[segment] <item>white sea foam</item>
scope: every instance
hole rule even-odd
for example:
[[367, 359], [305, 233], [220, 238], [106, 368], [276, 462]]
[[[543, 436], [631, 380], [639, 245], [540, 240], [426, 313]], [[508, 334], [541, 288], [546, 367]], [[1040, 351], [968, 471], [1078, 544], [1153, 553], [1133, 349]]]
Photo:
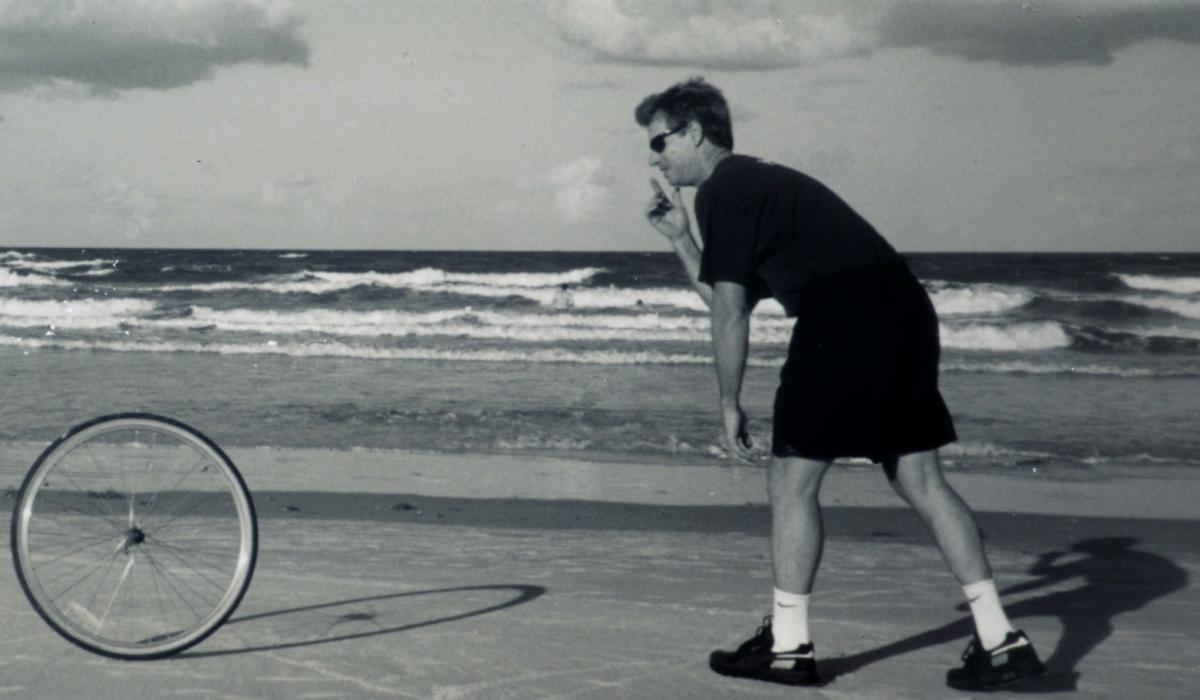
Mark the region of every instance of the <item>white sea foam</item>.
[[14, 251], [9, 251], [0, 255], [0, 262], [10, 268], [40, 271], [46, 270], [51, 271], [56, 270], [87, 267], [96, 268], [111, 267], [119, 261], [114, 260], [100, 259], [91, 259], [74, 261], [68, 260], [44, 260], [33, 254], [21, 254]]
[[1177, 294], [1200, 294], [1200, 277], [1190, 276], [1165, 276], [1138, 274], [1124, 274], [1116, 273], [1115, 275], [1127, 286], [1134, 289], [1150, 291], [1159, 291]]
[[[632, 288], [611, 286], [607, 287], [583, 287], [570, 290], [575, 309], [637, 309], [639, 300], [645, 307], [679, 309], [706, 313], [709, 309], [692, 288]], [[533, 301], [543, 306], [551, 306], [559, 290], [551, 288], [498, 287], [473, 284], [448, 284], [431, 288], [427, 291], [493, 298], [516, 297]], [[783, 317], [785, 313], [782, 307], [775, 299], [765, 299], [756, 306], [755, 314]]]
[[1161, 372], [1146, 368], [1136, 368], [1094, 364], [1076, 365], [1061, 363], [1042, 363], [1023, 361], [990, 361], [980, 362], [956, 361], [942, 363], [941, 370], [946, 371], [1015, 374], [1071, 374], [1120, 377], [1130, 378], [1160, 376], [1169, 376]]
[[[627, 288], [586, 286], [592, 278], [606, 271], [602, 268], [588, 267], [553, 273], [456, 273], [434, 268], [424, 268], [404, 273], [382, 273], [372, 272], [350, 273], [307, 271], [252, 281], [234, 281], [170, 284], [146, 288], [155, 291], [217, 292], [250, 290], [257, 292], [326, 294], [363, 286], [408, 290], [417, 293], [449, 294], [490, 299], [516, 298], [523, 299], [548, 307], [552, 306], [562, 284], [569, 284], [574, 306], [578, 309], [637, 309], [639, 300], [644, 307], [668, 308], [707, 312], [705, 304], [690, 287]], [[783, 307], [773, 299], [765, 299], [756, 308], [756, 314], [784, 316]]]
[[[570, 292], [576, 309], [635, 309], [639, 299], [646, 306], [667, 307], [697, 311], [706, 311], [707, 307], [693, 290], [678, 288], [650, 288], [638, 289], [619, 287], [574, 288]], [[511, 287], [461, 283], [441, 285], [427, 290], [444, 293], [491, 298], [518, 297], [532, 301], [544, 306], [551, 306], [558, 290], [554, 288]]]
[[438, 283], [456, 283], [479, 284], [509, 287], [557, 287], [563, 284], [583, 284], [597, 275], [607, 271], [602, 268], [588, 267], [561, 272], [545, 273], [456, 273], [442, 272], [443, 281]]
[[1200, 341], [1200, 327], [1193, 327], [1187, 328], [1176, 325], [1166, 326], [1120, 329], [1119, 332], [1128, 332], [1139, 336], [1151, 338], [1174, 338]]
[[1172, 464], [1180, 464], [1182, 460], [1177, 457], [1166, 457], [1145, 453], [1104, 456], [1091, 456], [1083, 458], [1079, 461], [1096, 466], [1115, 464], [1121, 465], [1128, 464], [1151, 464], [1155, 465]]
[[[551, 273], [465, 273], [449, 272], [435, 268], [424, 268], [402, 273], [357, 272], [351, 273], [316, 271], [304, 271], [288, 275], [277, 276], [254, 282], [240, 281], [163, 285], [155, 288], [164, 291], [221, 291], [250, 289], [263, 292], [284, 293], [304, 292], [321, 294], [345, 290], [360, 286], [373, 286], [385, 288], [444, 291], [456, 285], [492, 290], [506, 289], [553, 293], [561, 284], [578, 285], [585, 283], [605, 269], [591, 267]], [[480, 295], [501, 296], [497, 292]]]
[[1031, 301], [1034, 295], [1031, 291], [1019, 288], [1010, 288], [991, 285], [977, 285], [965, 287], [934, 287], [930, 294], [931, 300], [940, 316], [964, 315], [1000, 314], [1020, 307]]
[[1051, 453], [1029, 451], [1000, 446], [989, 442], [955, 442], [940, 448], [941, 454], [949, 458], [1001, 459], [1007, 461], [1012, 461], [1028, 459], [1042, 459], [1054, 457]]
[[[648, 342], [710, 342], [709, 322], [707, 316], [684, 316], [649, 313], [630, 315], [608, 314], [561, 314], [473, 311], [469, 309], [415, 313], [389, 310], [355, 312], [320, 309], [285, 311], [240, 309], [218, 310], [207, 307], [193, 307], [185, 318], [144, 320], [141, 324], [172, 328], [189, 328], [201, 325], [237, 332], [284, 333], [314, 332], [349, 336], [458, 337], [535, 342], [626, 340]], [[784, 318], [754, 317], [752, 321], [752, 339], [759, 343], [785, 344], [790, 339], [790, 324]]]
[[11, 327], [55, 327], [89, 329], [113, 328], [130, 321], [138, 314], [149, 312], [156, 307], [152, 301], [120, 298], [114, 299], [79, 299], [62, 302], [43, 300], [25, 300], [0, 298], [0, 325]]
[[1071, 344], [1070, 338], [1062, 326], [1055, 322], [1045, 321], [1043, 322], [1025, 322], [1009, 324], [942, 324], [940, 328], [941, 343], [943, 347], [965, 350], [1018, 351], [1046, 350], [1067, 347]]
[[575, 439], [563, 437], [550, 437], [523, 435], [519, 435], [514, 438], [497, 438], [496, 447], [503, 449], [549, 449], [562, 451], [573, 450], [577, 451], [590, 449], [594, 443], [590, 440], [584, 439]]
[[[552, 306], [561, 284], [569, 284], [575, 309], [635, 309], [640, 300], [645, 307], [662, 307], [707, 312], [707, 306], [691, 288], [654, 288], [594, 287], [584, 286], [597, 275], [606, 271], [602, 268], [583, 268], [553, 273], [455, 273], [433, 268], [423, 268], [411, 272], [395, 273], [347, 273], [308, 271], [254, 281], [233, 281], [160, 285], [149, 289], [157, 291], [190, 291], [207, 292], [252, 290], [257, 292], [326, 294], [363, 286], [404, 289], [419, 293], [434, 293], [473, 296], [490, 299], [522, 298], [547, 307]], [[784, 316], [784, 309], [774, 299], [762, 300], [756, 309], [757, 314]]]
[[[640, 364], [710, 364], [709, 354], [664, 353], [653, 351], [634, 352], [624, 351], [578, 351], [559, 349], [523, 349], [453, 350], [433, 348], [386, 348], [357, 346], [339, 343], [293, 343], [270, 341], [263, 343], [220, 343], [109, 341], [27, 338], [0, 335], [0, 344], [30, 350], [35, 349], [96, 350], [118, 352], [179, 353], [215, 353], [225, 355], [280, 355], [296, 357], [341, 357], [380, 360], [418, 360], [486, 362], [571, 363], [617, 365]], [[752, 358], [751, 364], [773, 364], [771, 360]]]
[[0, 268], [0, 288], [10, 287], [33, 286], [60, 286], [68, 283], [56, 279], [35, 273], [21, 274], [10, 269]]
[[1120, 299], [1126, 303], [1132, 304], [1161, 311], [1165, 311], [1188, 318], [1200, 320], [1200, 301], [1174, 297], [1146, 296], [1127, 296]]
[[[375, 360], [416, 360], [481, 362], [576, 363], [610, 365], [654, 364], [663, 365], [687, 365], [712, 364], [711, 355], [708, 351], [691, 353], [668, 353], [657, 351], [541, 349], [517, 348], [462, 350], [417, 347], [401, 348], [371, 347], [339, 342], [300, 342], [276, 341], [237, 343], [218, 343], [147, 341], [76, 340], [57, 337], [35, 338], [0, 335], [0, 345], [30, 350], [46, 349], [162, 353], [212, 353], [226, 355], [278, 355], [298, 357], [336, 357]], [[1017, 374], [1069, 374], [1126, 378], [1153, 377], [1198, 376], [1200, 372], [1170, 371], [1096, 364], [1076, 365], [1065, 363], [1018, 361], [949, 361], [942, 364], [942, 371]], [[779, 356], [752, 354], [747, 364], [754, 367], [778, 368], [784, 360]]]

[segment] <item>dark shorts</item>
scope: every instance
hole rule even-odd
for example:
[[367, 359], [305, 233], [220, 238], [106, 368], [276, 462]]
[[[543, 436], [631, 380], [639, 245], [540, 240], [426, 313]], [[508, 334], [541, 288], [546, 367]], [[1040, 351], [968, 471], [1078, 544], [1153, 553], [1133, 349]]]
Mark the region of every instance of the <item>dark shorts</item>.
[[795, 325], [774, 406], [773, 455], [825, 460], [861, 456], [878, 463], [906, 454], [934, 449], [957, 440], [953, 422], [937, 386], [940, 349], [937, 316], [925, 290], [902, 262], [850, 272], [817, 287], [806, 300]]

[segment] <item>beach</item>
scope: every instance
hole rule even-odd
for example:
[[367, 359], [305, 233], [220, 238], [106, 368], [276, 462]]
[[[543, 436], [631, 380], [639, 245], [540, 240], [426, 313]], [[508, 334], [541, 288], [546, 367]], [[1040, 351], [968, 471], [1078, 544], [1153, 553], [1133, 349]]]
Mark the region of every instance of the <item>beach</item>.
[[[827, 685], [805, 691], [719, 677], [706, 668], [707, 652], [740, 643], [770, 606], [770, 579], [763, 471], [759, 467], [704, 464], [655, 465], [525, 456], [373, 450], [259, 448], [230, 449], [255, 497], [260, 523], [260, 557], [250, 590], [233, 618], [202, 644], [169, 660], [129, 663], [95, 657], [62, 641], [35, 615], [12, 576], [5, 577], [0, 599], [7, 625], [0, 697], [254, 697], [550, 698], [743, 697], [963, 697], [943, 686], [944, 669], [956, 664], [971, 629], [957, 587], [914, 516], [903, 509], [874, 468], [846, 464], [829, 474], [823, 495], [829, 539], [813, 605], [813, 629]], [[1200, 547], [1188, 501], [1199, 485], [1188, 473], [1082, 480], [1044, 480], [952, 472], [948, 478], [975, 506], [1002, 592], [1015, 623], [1030, 634], [1054, 673], [1029, 691], [1085, 697], [1187, 697], [1199, 678], [1196, 627], [1200, 598], [1189, 583], [1200, 570]], [[24, 442], [0, 450], [8, 490], [41, 446]]]
[[[822, 494], [828, 540], [810, 615], [826, 686], [802, 691], [718, 677], [706, 667], [710, 650], [734, 647], [751, 634], [770, 605], [769, 524], [763, 468], [728, 462], [716, 442], [715, 390], [706, 317], [673, 259], [660, 254], [35, 249], [0, 253], [0, 372], [7, 384], [0, 412], [0, 473], [10, 505], [25, 470], [57, 435], [94, 416], [132, 411], [162, 414], [194, 426], [229, 453], [254, 493], [260, 524], [260, 557], [249, 591], [233, 618], [198, 646], [166, 661], [114, 662], [74, 648], [40, 621], [12, 575], [0, 578], [0, 606], [7, 624], [0, 665], [0, 697], [501, 698], [961, 697], [943, 684], [971, 634], [960, 591], [927, 535], [872, 464], [852, 459], [831, 470]], [[1184, 697], [1199, 680], [1197, 650], [1200, 468], [1195, 396], [1200, 389], [1200, 257], [1192, 255], [946, 255], [915, 255], [910, 260], [939, 310], [943, 345], [941, 385], [960, 437], [941, 451], [947, 477], [977, 512], [1000, 590], [1016, 624], [1028, 632], [1054, 673], [1030, 692], [1096, 697]], [[769, 304], [756, 310], [742, 399], [759, 445], [769, 440], [771, 405], [790, 322]], [[551, 300], [562, 284], [569, 285], [575, 307], [555, 310]]]

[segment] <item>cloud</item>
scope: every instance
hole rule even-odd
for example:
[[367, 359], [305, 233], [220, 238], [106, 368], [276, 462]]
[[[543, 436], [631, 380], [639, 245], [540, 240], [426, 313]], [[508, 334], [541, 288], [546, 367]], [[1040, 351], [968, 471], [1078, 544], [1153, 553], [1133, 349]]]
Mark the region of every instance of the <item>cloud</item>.
[[1200, 44], [1200, 3], [1115, 1], [1109, 0], [1071, 0], [1015, 2], [915, 0], [892, 5], [879, 24], [881, 46], [925, 48], [935, 53], [973, 61], [986, 61], [1018, 65], [1054, 65], [1076, 63], [1103, 65], [1113, 62], [1115, 51], [1142, 42], [1165, 39]]
[[263, 178], [261, 189], [261, 202], [268, 206], [280, 207], [293, 205], [297, 200], [309, 197], [317, 185], [316, 179], [309, 175], [301, 173], [285, 177], [273, 177]]
[[540, 182], [549, 188], [556, 211], [565, 221], [575, 223], [583, 220], [606, 207], [609, 200], [609, 185], [602, 181], [602, 160], [592, 156], [584, 156], [559, 166], [542, 177]]
[[609, 78], [580, 78], [580, 79], [562, 83], [561, 88], [568, 91], [586, 91], [617, 90], [622, 88], [625, 85]]
[[23, 0], [0, 0], [0, 91], [22, 90], [39, 87], [70, 91], [71, 87], [90, 95], [111, 95], [119, 91], [140, 88], [162, 90], [186, 86], [212, 77], [218, 67], [250, 62], [307, 66], [309, 47], [299, 35], [301, 21], [288, 3], [277, 0]]
[[159, 200], [155, 195], [121, 181], [112, 184], [101, 200], [104, 210], [122, 222], [125, 235], [129, 238], [136, 238], [147, 233], [155, 222], [155, 215], [161, 206]]
[[521, 177], [516, 183], [516, 196], [499, 197], [493, 208], [495, 214], [504, 218], [526, 219], [548, 210], [556, 213], [561, 221], [569, 223], [578, 223], [607, 208], [611, 201], [611, 181], [600, 158], [593, 156], [581, 156], [534, 177]]
[[737, 7], [695, 0], [668, 2], [601, 0], [547, 0], [544, 7], [565, 41], [600, 60], [625, 63], [735, 70], [759, 70], [789, 67], [824, 59], [860, 53], [865, 47], [866, 36], [852, 26], [842, 13], [802, 13], [783, 3], [750, 2]]
[[788, 2], [750, 1], [736, 5], [695, 0], [545, 0], [546, 12], [565, 42], [580, 49], [596, 61], [731, 70], [769, 70], [787, 68], [893, 48], [919, 48], [962, 60], [1041, 66], [1075, 63], [1102, 65], [1112, 62], [1116, 51], [1138, 43], [1160, 40], [1200, 43], [1200, 2], [1177, 0], [865, 0]]
[[259, 204], [267, 210], [271, 210], [277, 215], [307, 228], [318, 227], [328, 227], [335, 215], [335, 209], [339, 203], [340, 198], [333, 196], [328, 188], [311, 175], [303, 173], [298, 173], [290, 176], [265, 178], [262, 182], [260, 191]]

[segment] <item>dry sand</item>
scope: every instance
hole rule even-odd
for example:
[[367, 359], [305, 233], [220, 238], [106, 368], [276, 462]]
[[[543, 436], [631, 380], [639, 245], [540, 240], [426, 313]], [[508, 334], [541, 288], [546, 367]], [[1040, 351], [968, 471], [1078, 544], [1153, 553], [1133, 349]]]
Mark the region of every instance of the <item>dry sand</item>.
[[[813, 631], [828, 684], [820, 689], [792, 689], [714, 676], [705, 665], [710, 649], [731, 646], [750, 633], [769, 604], [770, 585], [762, 470], [750, 467], [660, 466], [504, 456], [245, 449], [231, 451], [255, 494], [260, 516], [261, 559], [250, 590], [235, 618], [197, 647], [171, 660], [137, 663], [112, 661], [80, 651], [57, 637], [33, 612], [11, 573], [0, 580], [0, 611], [6, 620], [0, 656], [0, 698], [784, 698], [902, 698], [963, 697], [943, 685], [944, 670], [956, 662], [970, 630], [957, 587], [917, 524], [874, 470], [854, 467], [830, 473], [825, 492], [830, 537], [813, 604]], [[979, 513], [998, 581], [1015, 622], [1029, 633], [1056, 673], [1049, 681], [1027, 689], [1061, 697], [1192, 697], [1200, 679], [1200, 597], [1191, 584], [1200, 566], [1195, 514], [1200, 482], [1185, 473], [1072, 481], [957, 473], [950, 477]], [[16, 444], [0, 450], [0, 478], [11, 488], [41, 447]]]

